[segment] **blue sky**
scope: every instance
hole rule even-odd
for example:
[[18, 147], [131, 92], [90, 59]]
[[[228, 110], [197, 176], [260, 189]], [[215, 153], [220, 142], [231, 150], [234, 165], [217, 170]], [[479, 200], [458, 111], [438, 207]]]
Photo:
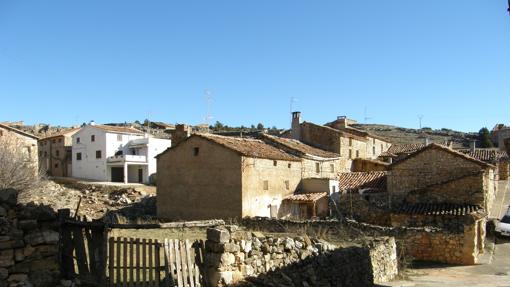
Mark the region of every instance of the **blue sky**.
[[207, 106], [203, 91], [210, 90], [213, 99], [211, 105], [212, 122], [217, 120], [230, 125], [248, 125], [261, 122], [268, 126], [288, 127], [290, 97], [298, 98], [293, 108], [302, 111], [304, 120], [323, 123], [343, 114], [363, 122], [365, 108], [370, 122], [418, 127], [418, 114], [423, 114], [423, 126], [471, 131], [500, 122], [509, 124], [510, 72], [510, 17], [504, 0], [480, 1], [441, 0], [421, 1], [398, 0], [304, 1], [297, 0], [217, 1], [14, 1], [0, 0], [0, 120], [24, 120], [28, 123], [44, 122], [56, 125], [72, 125], [92, 120], [103, 123], [151, 119], [169, 122], [201, 123], [205, 121]]

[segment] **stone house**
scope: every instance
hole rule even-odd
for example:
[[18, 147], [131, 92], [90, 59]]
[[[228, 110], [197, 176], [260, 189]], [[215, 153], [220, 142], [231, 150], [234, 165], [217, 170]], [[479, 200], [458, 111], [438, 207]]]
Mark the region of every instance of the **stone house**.
[[460, 149], [459, 151], [479, 160], [490, 164], [496, 166], [495, 175], [496, 179], [501, 180], [507, 180], [509, 176], [510, 169], [509, 167], [510, 163], [510, 159], [506, 151], [504, 151], [492, 148], [477, 148], [473, 147], [469, 149]]
[[342, 171], [346, 172], [351, 170], [352, 162], [355, 158], [377, 159], [379, 155], [387, 150], [392, 144], [385, 139], [354, 128], [349, 126], [350, 120], [344, 117], [339, 117], [336, 121], [323, 125], [319, 125], [308, 122], [301, 122], [301, 116], [300, 112], [292, 112], [292, 122], [291, 137], [304, 143], [324, 150], [339, 154], [343, 162], [343, 166]]
[[21, 147], [21, 151], [23, 152], [27, 162], [31, 162], [34, 169], [34, 172], [38, 172], [39, 168], [38, 159], [38, 148], [37, 141], [40, 139], [36, 136], [12, 127], [8, 125], [0, 123], [0, 144], [12, 146], [14, 148]]
[[72, 137], [80, 128], [74, 128], [43, 138], [38, 141], [38, 147], [39, 151], [38, 155], [39, 159], [39, 165], [43, 171], [45, 171], [47, 175], [59, 177], [68, 177], [72, 176]]
[[150, 177], [156, 173], [156, 161], [155, 156], [167, 149], [171, 144], [170, 140], [151, 137], [141, 131], [130, 127], [126, 127], [103, 125], [96, 124], [92, 123], [83, 127], [72, 136], [72, 173], [73, 177], [91, 180], [107, 182], [140, 183], [149, 183]]
[[[240, 218], [248, 216], [281, 217], [292, 216], [291, 211], [299, 212], [299, 208], [282, 208], [282, 200], [296, 194], [302, 194], [308, 192], [304, 189], [303, 179], [313, 177], [334, 180], [339, 164], [338, 155], [322, 151], [293, 140], [275, 138], [270, 136], [263, 136], [259, 139], [230, 137], [208, 134], [194, 134], [185, 140], [157, 156], [158, 174], [157, 199], [157, 209], [159, 217], [175, 220], [193, 220], [217, 218]], [[319, 214], [317, 206], [310, 214]], [[323, 199], [314, 195], [312, 202]], [[320, 189], [312, 193], [321, 193], [324, 189]]]
[[510, 127], [503, 124], [497, 124], [493, 129], [491, 133], [493, 142], [497, 145], [500, 150], [503, 151], [505, 150], [505, 146], [504, 142], [506, 138], [507, 139], [510, 138]]
[[475, 205], [484, 209], [486, 213], [490, 213], [490, 208], [494, 199], [497, 185], [494, 180], [494, 166], [447, 147], [433, 143], [408, 156], [404, 159], [391, 165], [387, 182], [390, 199], [390, 208], [397, 208], [403, 204], [431, 203], [438, 204], [446, 203]]
[[425, 147], [428, 143], [414, 143], [410, 144], [397, 144], [391, 145], [391, 146], [388, 150], [384, 152], [379, 155], [379, 160], [390, 163], [396, 162], [403, 159], [413, 153]]

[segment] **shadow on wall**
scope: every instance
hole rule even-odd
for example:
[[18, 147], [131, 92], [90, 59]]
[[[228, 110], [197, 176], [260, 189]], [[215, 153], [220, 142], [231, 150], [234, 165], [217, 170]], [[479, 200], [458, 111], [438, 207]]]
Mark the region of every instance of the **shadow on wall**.
[[372, 270], [372, 265], [368, 249], [357, 247], [350, 247], [331, 251], [314, 256], [309, 257], [301, 261], [261, 274], [256, 277], [248, 277], [233, 286], [334, 286], [374, 286], [374, 280]]

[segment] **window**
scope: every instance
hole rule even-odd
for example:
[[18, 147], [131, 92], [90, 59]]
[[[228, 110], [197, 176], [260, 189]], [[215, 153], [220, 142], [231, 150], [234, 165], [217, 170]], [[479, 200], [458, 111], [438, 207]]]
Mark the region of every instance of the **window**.
[[375, 146], [376, 142], [376, 139], [374, 137], [373, 139], [373, 143]]
[[44, 152], [44, 157], [47, 157], [47, 151]]
[[320, 164], [319, 163], [315, 163], [315, 171], [316, 173], [320, 173]]
[[58, 143], [61, 143], [62, 141], [62, 139], [60, 137], [58, 140]]
[[123, 139], [123, 135], [122, 134], [118, 134], [117, 137], [117, 141], [122, 141]]
[[289, 190], [290, 189], [290, 185], [289, 180], [285, 180], [284, 184], [285, 183], [286, 190]]
[[91, 142], [95, 142], [95, 135], [91, 135]]
[[383, 149], [383, 144], [381, 144], [381, 152], [382, 152], [384, 148]]
[[97, 150], [96, 153], [96, 159], [100, 159], [102, 155], [101, 154], [101, 150]]
[[194, 147], [193, 150], [193, 154], [194, 156], [198, 156], [199, 154], [199, 148], [198, 147]]
[[76, 139], [77, 144], [78, 143], [80, 143], [80, 138], [78, 136]]
[[80, 152], [81, 153], [77, 153], [76, 156], [76, 160], [82, 160], [82, 153]]
[[332, 193], [336, 193], [336, 187], [334, 184], [332, 187]]
[[291, 163], [288, 163], [288, 168], [291, 168]]
[[334, 164], [330, 164], [330, 172], [334, 173], [335, 172], [335, 168]]
[[359, 158], [359, 150], [356, 150], [356, 158]]
[[55, 163], [54, 167], [57, 168], [58, 168], [59, 164], [58, 166], [58, 163]]
[[3, 130], [0, 130], [0, 137], [3, 136]]
[[372, 149], [373, 155], [377, 154], [376, 153], [376, 148], [374, 145]]
[[52, 141], [53, 144], [57, 142], [56, 141], [54, 138]]
[[264, 180], [263, 183], [263, 190], [268, 190], [269, 188], [269, 184], [268, 180]]
[[349, 146], [352, 146], [353, 144], [353, 139], [351, 138], [349, 138]]
[[349, 150], [349, 159], [352, 159], [352, 150]]
[[273, 162], [273, 166], [277, 166], [277, 161], [275, 159]]
[[56, 156], [58, 157], [60, 154], [59, 150], [56, 150], [55, 153]]

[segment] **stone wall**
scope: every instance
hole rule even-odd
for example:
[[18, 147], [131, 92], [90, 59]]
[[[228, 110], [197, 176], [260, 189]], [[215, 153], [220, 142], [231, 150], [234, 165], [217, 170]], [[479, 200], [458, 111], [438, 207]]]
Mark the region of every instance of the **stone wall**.
[[53, 210], [48, 207], [32, 205], [22, 206], [17, 204], [17, 193], [14, 189], [0, 190], [0, 287], [9, 286], [27, 286], [44, 287], [57, 286], [59, 281], [58, 248], [59, 235], [57, 218]]
[[392, 280], [398, 273], [398, 268], [395, 242], [393, 238], [379, 238], [363, 246], [355, 246], [339, 248], [323, 240], [311, 239], [307, 236], [287, 237], [280, 237], [266, 236], [259, 232], [244, 231], [238, 230], [236, 226], [227, 226], [223, 228], [212, 228], [208, 230], [207, 236], [205, 261], [209, 284], [213, 286], [235, 285], [244, 286], [283, 286], [367, 286]]
[[363, 222], [376, 225], [389, 226], [391, 225], [390, 211], [387, 207], [388, 197], [388, 192], [359, 195], [359, 193], [348, 192], [341, 195], [339, 203], [337, 205], [342, 215], [360, 222]]
[[[318, 236], [332, 240], [339, 240], [357, 242], [368, 237], [390, 236], [395, 238], [400, 251], [399, 258], [408, 258], [420, 261], [432, 261], [450, 264], [472, 265], [478, 263], [478, 255], [483, 249], [485, 232], [483, 220], [479, 220], [475, 223], [464, 227], [462, 231], [448, 230], [444, 228], [432, 227], [386, 227], [357, 222], [352, 220], [319, 220], [311, 221], [277, 220], [258, 218], [245, 218], [241, 221], [243, 226], [250, 230], [279, 233], [292, 233], [307, 234], [311, 236]], [[415, 240], [422, 239], [429, 244], [418, 244]], [[436, 252], [432, 250], [441, 250]]]
[[389, 164], [384, 162], [379, 161], [370, 159], [357, 158], [353, 160], [351, 170], [353, 172], [377, 171], [387, 171], [389, 168]]

